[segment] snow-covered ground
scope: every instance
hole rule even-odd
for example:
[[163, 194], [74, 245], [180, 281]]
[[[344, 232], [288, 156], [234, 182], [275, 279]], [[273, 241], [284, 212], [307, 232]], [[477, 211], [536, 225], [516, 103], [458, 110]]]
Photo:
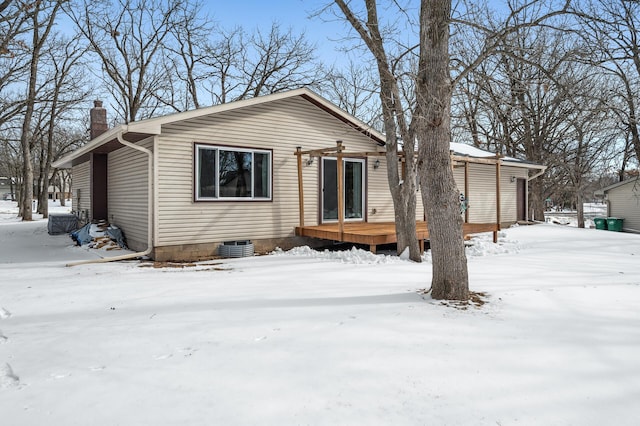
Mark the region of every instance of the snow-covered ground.
[[65, 267], [68, 261], [96, 258], [97, 252], [75, 247], [67, 236], [48, 236], [45, 221], [18, 222], [10, 204], [0, 204], [0, 424], [5, 425], [599, 425], [637, 425], [640, 411], [640, 235], [546, 224], [516, 227], [502, 232], [498, 245], [485, 236], [475, 239], [468, 251], [471, 289], [486, 294], [484, 306], [447, 306], [418, 292], [429, 286], [431, 266], [356, 250], [334, 253], [298, 249], [260, 257], [204, 262], [196, 266], [155, 268], [135, 261]]
[[[577, 213], [573, 210], [561, 210], [557, 211], [553, 211], [545, 212], [545, 222], [577, 227]], [[587, 228], [595, 228], [595, 223], [593, 219], [597, 217], [607, 217], [607, 205], [603, 203], [584, 203], [583, 207], [585, 226]]]

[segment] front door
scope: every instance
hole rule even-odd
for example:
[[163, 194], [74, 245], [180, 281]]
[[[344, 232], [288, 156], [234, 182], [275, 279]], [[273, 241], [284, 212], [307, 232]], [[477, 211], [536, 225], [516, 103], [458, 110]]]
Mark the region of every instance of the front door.
[[[343, 159], [344, 215], [345, 220], [362, 220], [364, 217], [364, 160], [354, 159]], [[322, 222], [334, 222], [338, 220], [338, 196], [337, 173], [337, 159], [327, 157], [322, 159]]]

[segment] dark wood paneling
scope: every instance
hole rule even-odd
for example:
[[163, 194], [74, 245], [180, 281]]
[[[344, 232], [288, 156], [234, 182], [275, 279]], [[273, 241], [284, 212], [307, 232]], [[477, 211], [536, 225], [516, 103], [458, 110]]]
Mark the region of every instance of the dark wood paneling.
[[526, 179], [519, 178], [517, 181], [517, 221], [527, 221], [526, 212]]
[[107, 180], [107, 166], [108, 154], [103, 154], [91, 153], [91, 201], [92, 211], [91, 220], [107, 220], [108, 218]]

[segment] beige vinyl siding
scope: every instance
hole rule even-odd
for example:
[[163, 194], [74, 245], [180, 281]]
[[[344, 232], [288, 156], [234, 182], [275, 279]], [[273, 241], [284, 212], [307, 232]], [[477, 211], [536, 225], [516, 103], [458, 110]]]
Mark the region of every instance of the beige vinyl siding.
[[[371, 156], [368, 160], [368, 173], [369, 184], [372, 189], [369, 193], [368, 216], [368, 222], [393, 222], [395, 218], [393, 203], [389, 188], [386, 166], [386, 159], [384, 156], [376, 157]], [[416, 220], [424, 221], [424, 212], [422, 200], [420, 192], [416, 192]], [[380, 167], [375, 170], [374, 166], [376, 159], [380, 160]]]
[[[385, 222], [394, 221], [394, 213], [393, 202], [389, 190], [386, 167], [386, 161], [384, 157], [369, 157], [367, 161], [367, 175], [368, 183], [370, 188], [377, 188], [369, 193], [367, 208], [368, 222]], [[374, 166], [376, 159], [380, 159], [380, 166], [376, 169]]]
[[640, 232], [640, 180], [635, 180], [607, 191], [607, 197], [609, 205], [609, 216], [614, 217], [623, 218], [623, 229], [629, 231]]
[[[501, 223], [507, 222], [510, 223], [517, 221], [517, 184], [515, 179], [520, 178], [526, 179], [528, 174], [527, 169], [503, 165], [501, 168]], [[513, 183], [511, 180], [512, 176], [514, 179]]]
[[85, 219], [89, 217], [91, 210], [91, 196], [90, 191], [91, 187], [90, 180], [90, 161], [85, 162], [72, 167], [72, 208], [81, 218]]
[[[361, 152], [376, 149], [376, 144], [362, 134], [306, 101], [296, 97], [198, 118], [164, 126], [162, 135], [158, 141], [158, 237], [157, 246], [218, 242], [230, 240], [280, 238], [294, 235], [294, 229], [299, 223], [297, 159], [294, 153], [298, 145], [304, 150], [334, 147], [337, 140], [342, 140], [346, 152]], [[272, 201], [194, 201], [194, 143], [272, 150]], [[316, 157], [311, 165], [306, 165], [307, 156], [303, 157], [303, 167], [305, 224], [311, 225], [319, 223], [319, 203], [320, 159]], [[372, 196], [373, 191], [384, 192], [390, 198], [387, 187], [373, 189], [370, 185], [381, 185], [379, 176], [386, 175], [383, 169], [373, 170], [369, 161], [368, 174], [368, 210], [381, 208], [380, 217], [388, 216], [388, 206], [382, 198]]]
[[[496, 165], [469, 163], [469, 190], [466, 196], [468, 203], [470, 223], [495, 223], [497, 218], [496, 207]], [[517, 167], [501, 166], [500, 172], [501, 176], [500, 183], [501, 222], [515, 222], [517, 217], [517, 189], [516, 182], [511, 182], [511, 177], [522, 178], [527, 178], [527, 169]], [[464, 167], [454, 169], [456, 183], [460, 192], [465, 192]]]
[[[124, 147], [110, 153], [108, 159], [108, 209], [110, 222], [123, 230], [128, 246], [135, 250], [143, 250], [147, 248], [148, 210], [148, 158], [146, 154], [128, 147]], [[152, 140], [148, 139], [138, 145], [152, 150]]]

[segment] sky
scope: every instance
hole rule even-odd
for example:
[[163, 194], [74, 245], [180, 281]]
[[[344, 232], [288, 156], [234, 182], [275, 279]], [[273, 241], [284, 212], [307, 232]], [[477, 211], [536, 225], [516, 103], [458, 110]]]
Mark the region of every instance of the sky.
[[273, 22], [278, 22], [285, 28], [291, 27], [298, 32], [304, 31], [308, 39], [316, 45], [320, 57], [329, 65], [341, 60], [344, 54], [338, 51], [340, 39], [346, 35], [349, 27], [345, 23], [329, 20], [330, 16], [322, 14], [324, 18], [312, 15], [324, 4], [328, 4], [328, 0], [282, 0], [270, 1], [248, 0], [210, 2], [205, 6], [213, 20], [226, 27], [242, 26], [246, 29], [261, 28], [268, 30]]
[[[304, 247], [263, 256], [213, 260], [192, 265], [155, 265], [133, 261], [65, 267], [66, 262], [117, 255], [121, 253], [74, 246], [68, 235], [47, 235], [47, 221], [19, 222], [16, 203], [0, 200], [0, 424], [15, 426], [50, 425], [411, 425], [525, 425], [636, 426], [640, 417], [640, 267], [640, 235], [549, 224], [514, 227], [501, 231], [496, 245], [486, 233], [470, 240], [467, 252], [471, 291], [480, 292], [483, 304], [443, 304], [421, 291], [429, 285], [432, 270], [428, 252], [422, 264], [361, 250], [317, 251]], [[70, 210], [52, 204], [51, 213]]]

